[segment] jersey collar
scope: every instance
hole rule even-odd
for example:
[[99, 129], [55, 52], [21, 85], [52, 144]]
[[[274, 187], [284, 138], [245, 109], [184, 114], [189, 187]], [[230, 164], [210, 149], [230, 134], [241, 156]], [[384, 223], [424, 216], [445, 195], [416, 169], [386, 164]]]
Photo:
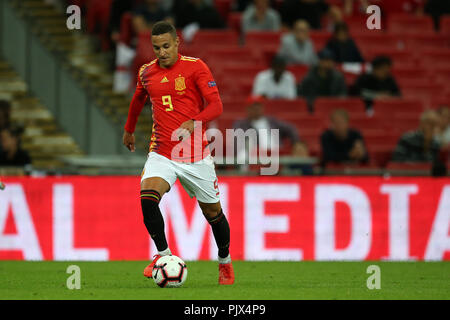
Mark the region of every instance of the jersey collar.
[[176, 62], [170, 67], [168, 68], [162, 68], [159, 63], [159, 58], [157, 62], [157, 64], [156, 62], [158, 68], [162, 70], [170, 70], [174, 68], [179, 62], [181, 57], [181, 55], [179, 52], [177, 58]]

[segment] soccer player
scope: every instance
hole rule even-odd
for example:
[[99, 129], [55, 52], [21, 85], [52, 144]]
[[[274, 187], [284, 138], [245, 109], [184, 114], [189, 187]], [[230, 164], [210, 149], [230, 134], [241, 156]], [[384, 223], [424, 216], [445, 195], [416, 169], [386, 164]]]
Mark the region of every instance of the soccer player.
[[135, 152], [135, 138], [133, 134], [140, 113], [148, 96], [152, 104], [153, 129], [148, 156], [141, 177], [140, 199], [145, 225], [159, 252], [144, 270], [144, 276], [151, 278], [153, 266], [160, 257], [171, 254], [165, 237], [164, 222], [159, 206], [162, 196], [169, 191], [177, 179], [191, 197], [195, 196], [204, 215], [211, 226], [218, 249], [219, 275], [219, 284], [234, 284], [234, 273], [229, 252], [230, 232], [228, 221], [222, 210], [219, 198], [218, 182], [215, 171], [213, 160], [209, 152], [205, 135], [205, 123], [218, 117], [222, 112], [223, 107], [215, 81], [207, 65], [198, 58], [187, 57], [178, 53], [179, 41], [174, 26], [167, 22], [158, 22], [152, 28], [151, 39], [156, 59], [142, 66], [139, 71], [136, 90], [131, 102], [122, 142], [130, 151]]

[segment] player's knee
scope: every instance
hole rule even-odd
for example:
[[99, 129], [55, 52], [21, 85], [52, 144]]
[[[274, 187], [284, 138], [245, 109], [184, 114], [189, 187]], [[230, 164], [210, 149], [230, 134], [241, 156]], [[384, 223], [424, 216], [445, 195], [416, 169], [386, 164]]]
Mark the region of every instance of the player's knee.
[[212, 219], [220, 214], [222, 210], [220, 203], [221, 202], [213, 203], [203, 203], [199, 202], [199, 204], [203, 214], [207, 220]]
[[209, 209], [211, 210], [203, 211], [204, 216], [210, 224], [214, 224], [218, 222], [223, 218], [225, 217], [223, 213], [222, 209], [216, 210], [218, 209]]

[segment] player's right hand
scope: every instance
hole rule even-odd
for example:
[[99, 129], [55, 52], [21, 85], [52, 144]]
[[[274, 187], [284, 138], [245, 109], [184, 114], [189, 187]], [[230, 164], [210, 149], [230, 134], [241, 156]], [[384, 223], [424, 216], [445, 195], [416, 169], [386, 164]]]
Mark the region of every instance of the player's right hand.
[[135, 152], [135, 137], [133, 133], [130, 133], [125, 130], [123, 136], [123, 143], [131, 152]]

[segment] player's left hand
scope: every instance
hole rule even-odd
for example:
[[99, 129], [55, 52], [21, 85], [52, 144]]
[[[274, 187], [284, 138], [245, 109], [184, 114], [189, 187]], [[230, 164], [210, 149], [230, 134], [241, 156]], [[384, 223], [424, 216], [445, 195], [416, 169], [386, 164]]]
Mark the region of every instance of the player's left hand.
[[176, 136], [178, 137], [179, 141], [183, 140], [188, 137], [190, 136], [194, 129], [194, 124], [195, 124], [193, 120], [188, 120], [184, 122], [180, 125], [180, 126], [176, 131]]

